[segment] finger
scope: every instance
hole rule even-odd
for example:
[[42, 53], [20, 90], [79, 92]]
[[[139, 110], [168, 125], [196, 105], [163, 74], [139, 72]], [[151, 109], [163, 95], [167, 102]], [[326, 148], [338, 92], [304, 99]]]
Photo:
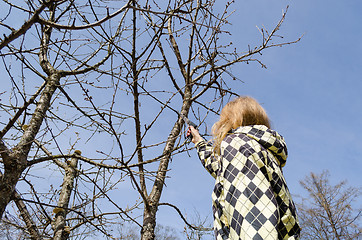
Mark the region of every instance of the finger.
[[198, 134], [199, 131], [193, 127], [192, 128], [192, 125], [190, 129], [192, 134]]
[[191, 131], [190, 127], [189, 127], [186, 133], [186, 138], [187, 138], [191, 135]]

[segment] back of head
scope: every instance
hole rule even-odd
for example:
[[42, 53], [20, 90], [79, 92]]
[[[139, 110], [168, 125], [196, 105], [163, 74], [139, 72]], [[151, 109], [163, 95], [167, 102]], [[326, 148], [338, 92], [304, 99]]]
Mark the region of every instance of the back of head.
[[225, 138], [226, 134], [232, 129], [235, 129], [241, 126], [258, 125], [264, 125], [270, 128], [270, 122], [268, 117], [265, 111], [262, 107], [254, 98], [247, 96], [241, 96], [231, 101], [225, 105], [221, 112], [219, 121], [214, 124], [212, 130], [214, 137], [214, 151], [219, 154], [221, 141]]

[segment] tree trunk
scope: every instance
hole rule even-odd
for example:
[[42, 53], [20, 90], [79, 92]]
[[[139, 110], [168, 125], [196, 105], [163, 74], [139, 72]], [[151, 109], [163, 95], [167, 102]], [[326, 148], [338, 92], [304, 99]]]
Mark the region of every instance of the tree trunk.
[[2, 153], [2, 157], [4, 162], [5, 168], [4, 175], [3, 173], [0, 177], [0, 220], [2, 217], [6, 207], [11, 200], [11, 198], [15, 192], [15, 187], [22, 173], [26, 166], [26, 159], [22, 158], [23, 159], [18, 159], [13, 156], [15, 154], [8, 155], [5, 158], [3, 151], [7, 151], [2, 149], [1, 148]]
[[155, 239], [155, 235], [156, 219], [157, 207], [152, 205], [151, 204], [150, 209], [145, 208], [144, 210], [143, 221], [143, 226], [141, 232], [141, 240], [151, 240]]
[[0, 140], [0, 152], [4, 165], [4, 174], [0, 178], [0, 220], [2, 217], [5, 209], [14, 193], [16, 185], [22, 173], [27, 166], [27, 158], [33, 142], [40, 128], [47, 111], [50, 106], [51, 99], [60, 82], [60, 75], [56, 72], [48, 77], [47, 83], [41, 95], [36, 108], [28, 126], [24, 127], [24, 133], [19, 143], [11, 150], [8, 149], [2, 140]]
[[58, 203], [58, 207], [52, 211], [56, 214], [55, 219], [53, 223], [54, 235], [53, 240], [63, 240], [68, 239], [70, 231], [70, 227], [66, 225], [66, 216], [68, 212], [67, 210], [69, 207], [69, 202], [72, 191], [74, 187], [74, 179], [76, 178], [77, 172], [76, 168], [78, 161], [76, 158], [72, 158], [72, 159], [67, 161], [67, 165], [65, 167], [65, 174], [59, 199]]
[[[145, 208], [143, 219], [143, 227], [141, 231], [141, 240], [154, 240], [155, 236], [154, 232], [156, 224], [156, 217], [157, 209], [164, 185], [169, 162], [170, 162], [171, 156], [176, 140], [180, 133], [183, 125], [183, 119], [179, 116], [178, 120], [172, 129], [165, 146], [163, 153], [164, 156], [161, 158], [155, 181], [151, 192], [149, 196], [149, 203], [150, 207], [149, 209]], [[181, 114], [187, 116], [191, 105], [191, 86], [185, 88], [183, 104], [181, 110]]]

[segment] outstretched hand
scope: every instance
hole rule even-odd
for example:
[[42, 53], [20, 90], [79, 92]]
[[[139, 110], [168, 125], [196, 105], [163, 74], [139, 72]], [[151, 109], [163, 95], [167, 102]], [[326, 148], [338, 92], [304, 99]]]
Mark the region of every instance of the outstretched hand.
[[191, 141], [196, 144], [198, 142], [203, 140], [203, 139], [199, 133], [199, 131], [192, 126], [189, 126], [186, 136], [188, 137], [188, 136], [192, 135], [192, 139]]

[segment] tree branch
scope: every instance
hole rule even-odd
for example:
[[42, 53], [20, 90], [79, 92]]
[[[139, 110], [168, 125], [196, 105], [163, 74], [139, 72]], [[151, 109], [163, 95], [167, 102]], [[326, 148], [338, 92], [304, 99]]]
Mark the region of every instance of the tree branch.
[[183, 215], [180, 209], [175, 206], [175, 205], [168, 203], [159, 203], [159, 206], [165, 205], [163, 206], [169, 206], [175, 209], [181, 218], [188, 227], [195, 230], [202, 231], [212, 231], [213, 229], [214, 228], [210, 228], [198, 227], [194, 225], [189, 223]]
[[38, 22], [45, 25], [58, 29], [75, 30], [82, 30], [95, 27], [100, 25], [110, 19], [116, 16], [124, 11], [130, 7], [130, 2], [133, 0], [129, 0], [124, 6], [115, 12], [105, 17], [98, 21], [93, 23], [80, 26], [77, 26], [63, 25], [52, 22], [39, 17], [37, 21]]
[[33, 220], [33, 218], [30, 214], [25, 204], [21, 199], [21, 197], [19, 193], [18, 194], [16, 190], [14, 192], [13, 198], [16, 205], [25, 224], [30, 234], [32, 240], [39, 240], [43, 239], [40, 234], [36, 225]]
[[37, 22], [39, 18], [39, 14], [47, 7], [52, 3], [58, 0], [49, 0], [47, 1], [43, 1], [42, 5], [36, 10], [34, 12], [31, 18], [24, 23], [18, 30], [13, 30], [11, 34], [7, 36], [4, 37], [0, 44], [0, 50], [4, 47], [11, 43], [14, 40], [20, 36], [26, 33], [29, 28], [36, 22]]

